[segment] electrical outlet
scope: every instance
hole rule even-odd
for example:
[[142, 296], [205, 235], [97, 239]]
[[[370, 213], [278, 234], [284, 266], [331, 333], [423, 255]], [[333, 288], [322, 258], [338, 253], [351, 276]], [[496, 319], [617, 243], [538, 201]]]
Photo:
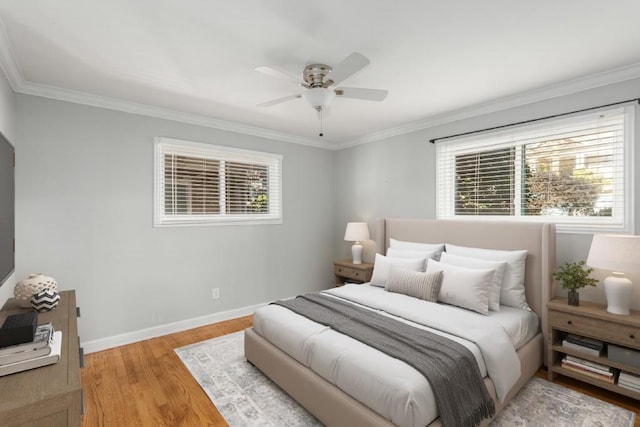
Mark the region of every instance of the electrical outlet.
[[219, 299], [220, 297], [220, 289], [218, 288], [213, 288], [212, 293], [212, 298], [215, 299]]

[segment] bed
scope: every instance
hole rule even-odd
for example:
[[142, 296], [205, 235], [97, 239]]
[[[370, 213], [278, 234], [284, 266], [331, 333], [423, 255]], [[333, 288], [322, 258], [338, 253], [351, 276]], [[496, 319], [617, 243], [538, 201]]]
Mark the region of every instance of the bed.
[[[546, 304], [555, 293], [552, 276], [555, 266], [555, 227], [551, 224], [541, 223], [407, 219], [387, 218], [376, 222], [376, 245], [379, 253], [385, 254], [392, 239], [411, 242], [446, 243], [459, 246], [500, 250], [527, 250], [524, 284], [527, 302], [538, 323], [538, 328], [526, 336], [526, 342], [514, 343], [515, 355], [520, 366], [519, 374], [513, 374], [507, 391], [501, 381], [494, 382], [489, 375], [484, 377], [484, 384], [495, 403], [496, 415], [506, 405], [543, 364], [545, 336], [547, 329]], [[313, 322], [293, 313], [285, 313], [280, 320], [268, 320], [268, 316], [261, 313], [255, 317], [258, 323], [245, 332], [245, 357], [326, 425], [345, 425], [390, 426], [396, 424], [442, 426], [441, 419], [427, 417], [428, 421], [421, 424], [422, 410], [421, 397], [411, 402], [414, 407], [406, 410], [414, 418], [398, 422], [398, 416], [387, 412], [351, 390], [331, 378], [332, 361], [324, 361], [327, 372], [317, 366], [304, 362], [305, 343], [312, 337], [315, 354], [332, 355], [333, 349], [320, 347], [323, 341], [339, 343], [341, 339], [352, 340]], [[376, 350], [361, 347], [351, 351], [353, 375], [363, 375], [361, 388], [366, 386], [367, 355]], [[383, 289], [356, 285], [351, 285], [331, 291], [341, 297], [353, 293], [360, 298], [375, 300]], [[485, 358], [488, 366], [481, 366], [484, 375], [491, 366], [491, 359], [476, 353], [480, 366]], [[384, 391], [393, 379], [381, 379]], [[338, 355], [342, 363], [348, 363], [348, 355]], [[265, 311], [281, 309], [268, 306]], [[487, 425], [491, 419], [485, 419], [481, 425]], [[365, 291], [370, 292], [365, 296], [359, 296]], [[301, 342], [295, 341], [299, 334]], [[386, 361], [381, 363], [403, 363]], [[497, 398], [500, 390], [502, 399]]]

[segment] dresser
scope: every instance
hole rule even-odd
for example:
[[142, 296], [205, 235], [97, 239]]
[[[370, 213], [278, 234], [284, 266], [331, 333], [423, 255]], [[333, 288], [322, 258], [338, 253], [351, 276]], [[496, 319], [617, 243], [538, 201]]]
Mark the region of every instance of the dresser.
[[[0, 377], [0, 426], [30, 426], [35, 427], [80, 426], [83, 409], [80, 371], [82, 360], [82, 352], [80, 347], [77, 326], [79, 311], [76, 306], [75, 291], [63, 291], [58, 305], [53, 311], [38, 313], [38, 324], [51, 322], [55, 331], [62, 331], [62, 347], [60, 360], [54, 364]], [[20, 307], [15, 299], [9, 299], [0, 312], [0, 325], [9, 314], [27, 310]]]

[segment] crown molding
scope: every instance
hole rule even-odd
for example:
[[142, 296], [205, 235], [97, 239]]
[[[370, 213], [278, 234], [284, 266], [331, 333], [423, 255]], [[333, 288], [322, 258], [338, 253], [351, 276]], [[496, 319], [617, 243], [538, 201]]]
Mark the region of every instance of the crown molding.
[[461, 120], [551, 99], [637, 78], [640, 78], [640, 62], [630, 65], [603, 72], [582, 77], [487, 102], [437, 115], [421, 120], [366, 135], [361, 138], [337, 145], [339, 149], [347, 148], [386, 139], [392, 137], [410, 133]]
[[403, 125], [368, 134], [363, 137], [341, 143], [331, 144], [314, 139], [243, 124], [121, 100], [29, 82], [25, 80], [23, 72], [15, 58], [4, 24], [0, 19], [0, 65], [15, 92], [130, 113], [254, 136], [274, 140], [330, 150], [338, 150], [382, 140], [473, 117], [546, 100], [640, 77], [640, 63], [630, 65], [578, 78], [533, 90], [432, 116]]
[[4, 25], [0, 18], [0, 66], [7, 78], [14, 92], [60, 100], [85, 105], [168, 120], [254, 136], [279, 141], [299, 144], [323, 149], [338, 150], [338, 146], [334, 144], [330, 145], [313, 139], [253, 126], [192, 114], [171, 110], [153, 106], [95, 95], [83, 92], [65, 89], [29, 82], [24, 78], [24, 74], [17, 61]]
[[18, 89], [25, 83], [24, 75], [18, 63], [15, 59], [15, 55], [11, 46], [3, 21], [0, 18], [0, 68], [2, 69], [14, 92], [18, 92]]
[[85, 105], [109, 109], [128, 113], [141, 115], [222, 130], [274, 140], [298, 144], [325, 149], [337, 149], [337, 147], [308, 138], [249, 125], [217, 119], [209, 117], [176, 111], [153, 106], [76, 91], [37, 84], [25, 81], [16, 91], [20, 93], [65, 101]]

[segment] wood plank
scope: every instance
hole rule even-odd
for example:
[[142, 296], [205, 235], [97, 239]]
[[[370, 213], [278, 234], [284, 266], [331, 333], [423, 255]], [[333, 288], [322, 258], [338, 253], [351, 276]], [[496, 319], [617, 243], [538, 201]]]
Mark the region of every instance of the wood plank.
[[[85, 393], [85, 413], [83, 420], [83, 427], [126, 425], [186, 426], [224, 426], [228, 425], [174, 352], [175, 348], [246, 329], [252, 325], [252, 317], [248, 316], [91, 354], [85, 355], [85, 367], [82, 371], [82, 382]], [[554, 382], [635, 412], [636, 416], [635, 427], [640, 427], [640, 409], [638, 401], [565, 377], [560, 377]], [[540, 369], [535, 376], [546, 379], [546, 370]], [[125, 358], [128, 364], [125, 368]]]
[[225, 421], [175, 353], [175, 348], [243, 330], [252, 326], [252, 315], [211, 325], [86, 355], [85, 366], [82, 370], [82, 382], [85, 395], [85, 414], [83, 418], [83, 426], [145, 425], [164, 426], [227, 426]]

